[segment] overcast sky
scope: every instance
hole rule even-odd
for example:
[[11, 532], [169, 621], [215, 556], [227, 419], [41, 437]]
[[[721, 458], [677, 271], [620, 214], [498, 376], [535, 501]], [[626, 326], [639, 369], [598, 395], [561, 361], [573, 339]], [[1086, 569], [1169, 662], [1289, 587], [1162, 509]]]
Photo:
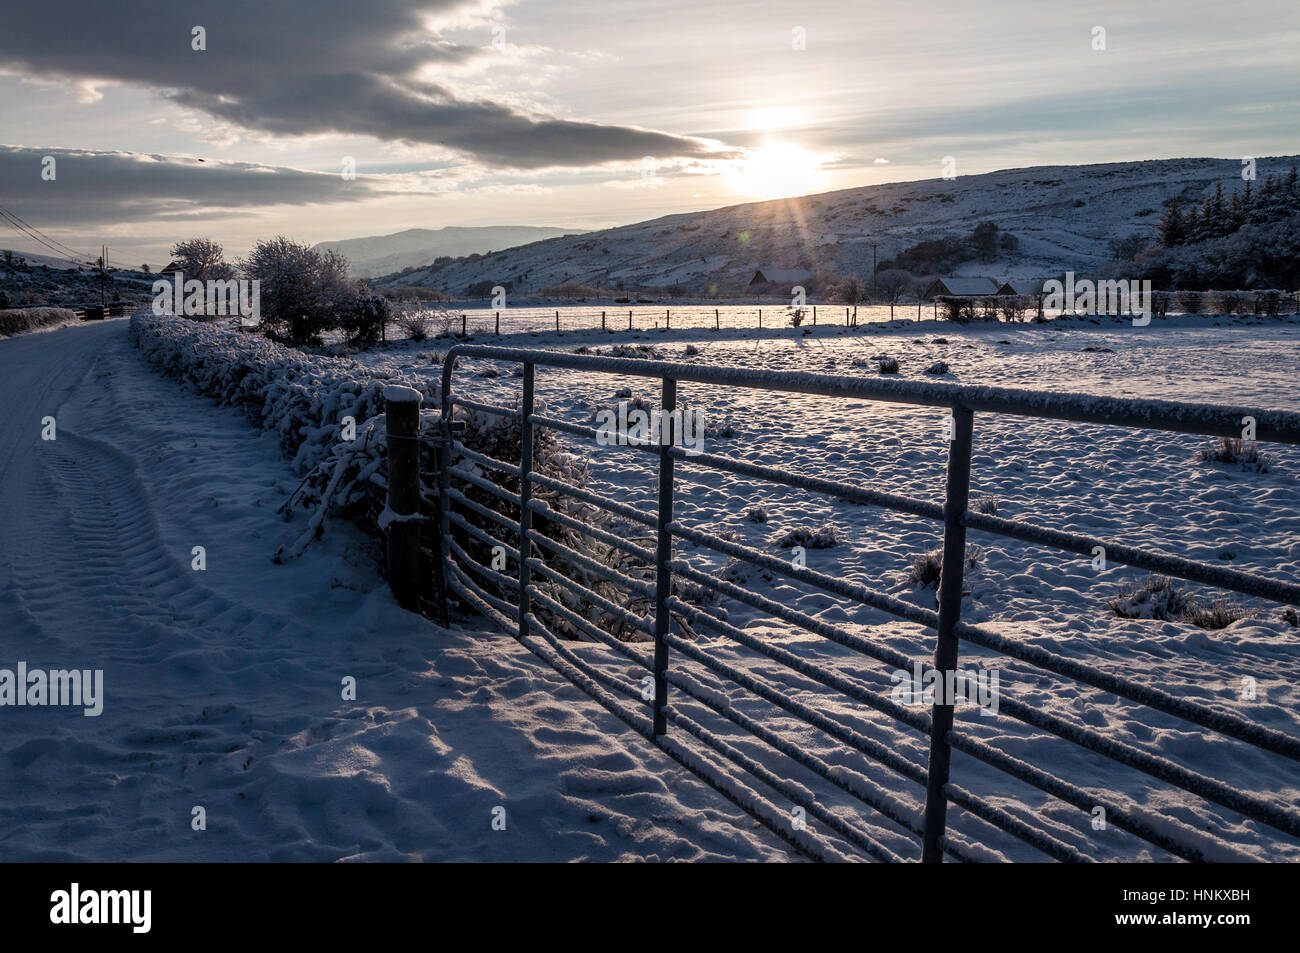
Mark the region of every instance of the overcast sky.
[[[1288, 0], [1232, 4], [1199, 0], [1046, 3], [1041, 0], [849, 0], [790, 3], [728, 0], [292, 0], [157, 4], [148, 0], [8, 4], [0, 37], [0, 204], [78, 250], [110, 244], [114, 255], [163, 265], [169, 244], [189, 235], [211, 235], [240, 256], [254, 239], [282, 233], [309, 242], [445, 225], [543, 225], [596, 228], [767, 197], [937, 176], [944, 156], [954, 157], [958, 176], [1004, 168], [1187, 156], [1266, 156], [1300, 152], [1300, 2]], [[3, 233], [0, 246], [39, 250], [12, 233]], [[54, 156], [55, 179], [42, 179], [44, 157]], [[195, 26], [205, 30], [206, 50], [193, 50]], [[355, 162], [355, 179], [342, 175], [348, 156]]]

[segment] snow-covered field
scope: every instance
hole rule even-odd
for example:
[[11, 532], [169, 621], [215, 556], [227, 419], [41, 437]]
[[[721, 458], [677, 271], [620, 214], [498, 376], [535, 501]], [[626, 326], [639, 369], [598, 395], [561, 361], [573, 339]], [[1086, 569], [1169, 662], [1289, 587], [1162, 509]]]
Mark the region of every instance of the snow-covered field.
[[[471, 623], [447, 632], [394, 606], [361, 535], [338, 523], [298, 561], [275, 566], [269, 556], [301, 532], [302, 516], [285, 525], [274, 512], [297, 482], [274, 436], [153, 372], [127, 340], [125, 321], [112, 321], [0, 342], [0, 383], [7, 403], [0, 461], [6, 531], [0, 555], [0, 667], [104, 669], [104, 711], [6, 707], [0, 855], [6, 859], [781, 859], [797, 854], [505, 635]], [[874, 375], [874, 355], [896, 356], [905, 379], [944, 359], [954, 381], [1300, 409], [1297, 319], [1177, 318], [1140, 328], [1112, 321], [962, 328], [933, 322], [798, 334], [687, 330], [611, 335], [517, 335], [501, 343], [563, 348], [648, 344], [672, 360]], [[996, 501], [997, 513], [1293, 580], [1300, 568], [1300, 449], [1271, 447], [1267, 474], [1194, 461], [1201, 438], [977, 415], [972, 496]], [[1271, 606], [1222, 630], [1113, 617], [1104, 602], [1141, 573], [972, 533], [980, 549], [962, 616], [1002, 633], [1299, 736], [1300, 633]], [[712, 451], [938, 501], [947, 453], [938, 411], [681, 385], [680, 398], [732, 432], [705, 444]], [[677, 518], [785, 558], [772, 539], [791, 528], [834, 526], [840, 543], [807, 552], [809, 567], [933, 607], [934, 593], [905, 580], [912, 558], [939, 546], [938, 524], [681, 465]], [[963, 658], [999, 671], [1001, 693], [1293, 808], [1300, 800], [1300, 766], [993, 654], [963, 648]], [[1099, 804], [1121, 805], [1220, 859], [1300, 860], [1300, 842], [1002, 716], [982, 719], [961, 710], [958, 724], [1004, 751], [1096, 792]], [[958, 753], [952, 781], [1091, 856], [1166, 859], [1166, 854]], [[924, 767], [925, 738], [707, 632], [698, 645]], [[813, 754], [916, 806], [923, 791], [674, 654], [673, 668]], [[758, 570], [740, 578], [772, 599], [920, 660], [933, 655], [932, 634]], [[888, 668], [731, 601], [728, 619], [752, 635], [889, 694]], [[917, 857], [916, 839], [742, 734], [728, 740], [905, 858]], [[551, 414], [589, 425], [622, 387], [655, 400], [654, 382], [539, 368], [537, 392]], [[653, 513], [654, 473], [643, 454], [571, 441], [595, 490]], [[379, 370], [437, 378], [443, 344], [399, 342], [356, 357]], [[467, 359], [455, 378], [460, 394], [508, 404], [520, 388], [511, 366]], [[953, 828], [985, 857], [1037, 858], [1021, 843], [954, 809]], [[635, 683], [641, 673], [600, 645], [582, 644], [580, 655]], [[683, 547], [694, 564], [719, 570], [723, 560]], [[43, 416], [57, 418], [57, 440], [40, 440]], [[205, 546], [206, 571], [191, 569], [192, 547]], [[207, 830], [191, 829], [193, 807], [206, 808]], [[357, 679], [357, 700], [340, 697], [346, 677]], [[1244, 676], [1257, 680], [1256, 698], [1241, 699]], [[505, 807], [506, 831], [492, 829], [495, 807]], [[764, 525], [745, 516], [755, 505], [768, 513]], [[682, 709], [713, 728], [701, 707]]]
[[[905, 378], [927, 379], [924, 369], [941, 359], [952, 369], [942, 380], [1120, 396], [1192, 400], [1287, 410], [1299, 410], [1300, 324], [1294, 319], [1177, 317], [1137, 329], [1126, 320], [1085, 319], [1040, 326], [957, 326], [930, 322], [800, 334], [790, 328], [763, 337], [682, 329], [620, 336], [518, 335], [503, 343], [571, 349], [626, 341], [651, 346], [666, 360], [874, 376], [874, 356], [895, 356]], [[1268, 446], [1269, 473], [1194, 460], [1207, 438], [976, 414], [972, 496], [995, 504], [997, 514], [1290, 580], [1300, 574], [1300, 449]], [[1275, 606], [1233, 597], [1253, 615], [1217, 631], [1177, 622], [1117, 618], [1105, 605], [1125, 585], [1147, 575], [1113, 563], [1098, 573], [1088, 559], [972, 532], [979, 553], [962, 616], [1010, 637], [1238, 714], [1294, 736], [1300, 735], [1300, 633]], [[941, 502], [946, 449], [938, 410], [680, 384], [679, 401], [703, 409], [708, 424], [730, 423], [731, 437], [707, 440], [708, 451]], [[809, 567], [933, 608], [935, 593], [906, 579], [913, 558], [939, 547], [940, 525], [685, 464], [678, 467], [677, 520], [788, 559], [774, 539], [792, 529], [834, 526], [839, 544], [806, 552]], [[1285, 805], [1300, 804], [1300, 766], [986, 651], [962, 654], [1000, 672], [1002, 694]], [[1213, 858], [1300, 859], [1297, 841], [1014, 721], [959, 714], [959, 724], [1001, 749], [1097, 793], [1098, 805], [1120, 804], [1191, 841]], [[1098, 857], [1167, 858], [1114, 828], [1094, 831], [1091, 816], [957, 754], [952, 780], [1084, 852]], [[699, 644], [716, 657], [749, 670], [924, 766], [925, 739], [886, 718], [707, 632]], [[933, 634], [765, 572], [739, 570], [746, 585], [781, 603], [927, 662], [933, 654]], [[616, 405], [620, 388], [657, 402], [656, 381], [538, 368], [537, 392], [548, 413], [593, 427], [598, 410]], [[915, 805], [923, 792], [692, 664], [675, 658], [694, 678], [833, 764], [846, 764]], [[729, 620], [757, 637], [890, 693], [889, 668], [730, 600]], [[656, 510], [653, 460], [643, 454], [569, 440], [590, 466], [589, 488], [651, 514]], [[460, 395], [509, 406], [520, 390], [514, 366], [465, 359], [456, 376]], [[363, 359], [384, 370], [437, 376], [441, 362], [437, 347], [396, 345]], [[1023, 845], [956, 811], [955, 828], [1011, 858], [1034, 857]], [[788, 765], [788, 774], [847, 816], [861, 817], [861, 807]], [[903, 856], [915, 856], [915, 840], [876, 817], [861, 822]], [[589, 657], [635, 683], [637, 668], [593, 645]], [[696, 565], [718, 571], [724, 558], [677, 544]], [[736, 734], [731, 740], [752, 756], [772, 762], [763, 745]], [[1254, 699], [1242, 698], [1247, 676], [1258, 684]], [[751, 506], [767, 512], [766, 524], [747, 519]], [[1187, 583], [1188, 592], [1209, 600], [1219, 595]]]

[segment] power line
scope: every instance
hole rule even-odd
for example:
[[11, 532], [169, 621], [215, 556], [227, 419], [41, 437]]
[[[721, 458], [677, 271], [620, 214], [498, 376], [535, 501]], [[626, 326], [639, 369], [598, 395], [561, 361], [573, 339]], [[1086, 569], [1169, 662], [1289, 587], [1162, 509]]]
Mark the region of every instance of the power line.
[[0, 207], [0, 212], [19, 223], [24, 228], [42, 237], [50, 244], [60, 248], [74, 259], [86, 259], [90, 257], [85, 255], [38, 229], [12, 211]]
[[39, 234], [30, 232], [15, 222], [0, 214], [0, 220], [14, 229], [30, 241], [35, 242], [40, 249], [48, 253], [53, 253], [53, 257], [71, 264], [82, 266], [88, 262], [69, 258], [63, 250], [43, 240]]
[[82, 254], [47, 235], [7, 209], [0, 207], [0, 219], [46, 250], [54, 253], [54, 257], [81, 266], [94, 266], [90, 257]]
[[37, 245], [39, 251], [51, 257], [63, 262], [80, 267], [87, 266], [86, 262], [69, 258], [59, 249], [45, 243], [38, 237], [28, 232], [1, 215], [0, 220], [16, 230], [19, 234], [33, 242]]

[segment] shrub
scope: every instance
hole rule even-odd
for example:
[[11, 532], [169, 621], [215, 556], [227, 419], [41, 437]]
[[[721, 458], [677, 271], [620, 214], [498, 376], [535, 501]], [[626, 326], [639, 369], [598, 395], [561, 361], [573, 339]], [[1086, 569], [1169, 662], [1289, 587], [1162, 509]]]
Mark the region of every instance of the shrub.
[[399, 313], [396, 323], [410, 341], [423, 342], [429, 337], [432, 323], [430, 314], [422, 308], [406, 309]]
[[936, 299], [939, 303], [945, 318], [956, 323], [963, 324], [976, 320], [975, 299], [970, 297], [948, 296], [938, 296]]
[[934, 362], [925, 369], [924, 373], [930, 375], [942, 375], [950, 373], [950, 367], [945, 361], [939, 360]]
[[1209, 605], [1194, 603], [1186, 608], [1180, 620], [1204, 629], [1216, 630], [1225, 628], [1238, 621], [1251, 615], [1243, 606], [1221, 599]]
[[930, 586], [938, 583], [941, 572], [941, 550], [936, 550], [929, 553], [914, 556], [909, 573], [908, 580], [912, 585]]
[[1285, 293], [1277, 290], [1263, 290], [1256, 293], [1255, 312], [1270, 317], [1276, 317], [1280, 314]]
[[1207, 605], [1194, 600], [1170, 577], [1152, 574], [1139, 584], [1124, 587], [1106, 604], [1115, 615], [1124, 618], [1182, 622], [1206, 629], [1222, 629], [1243, 618], [1249, 617], [1250, 613], [1239, 605], [1222, 600]]
[[793, 529], [779, 535], [773, 539], [773, 545], [783, 549], [789, 549], [799, 545], [807, 549], [826, 549], [837, 545], [842, 541], [838, 530], [829, 523], [815, 529], [806, 526]]
[[1028, 303], [1025, 297], [1020, 295], [1006, 295], [999, 300], [999, 310], [1004, 320], [1008, 322], [1022, 322], [1025, 318]]
[[880, 374], [898, 374], [900, 370], [899, 362], [895, 358], [888, 356], [882, 356], [877, 359], [877, 369]]
[[354, 345], [368, 345], [377, 343], [383, 338], [383, 331], [391, 315], [391, 308], [386, 298], [376, 295], [359, 294], [350, 309], [344, 312], [340, 326], [348, 343]]
[[746, 511], [746, 517], [750, 522], [759, 523], [766, 523], [768, 519], [767, 511], [762, 506], [751, 506]]
[[[942, 567], [942, 547], [927, 553], [914, 556], [908, 575], [908, 582], [914, 585], [929, 586], [940, 582]], [[983, 554], [981, 548], [975, 545], [967, 545], [965, 553], [966, 568], [972, 568], [976, 566]]]
[[619, 358], [629, 358], [647, 360], [664, 360], [664, 355], [660, 350], [652, 345], [638, 344], [618, 344], [610, 347], [604, 352], [607, 356]]
[[1237, 438], [1221, 438], [1219, 442], [1214, 442], [1198, 451], [1196, 455], [1197, 461], [1207, 463], [1240, 464], [1243, 471], [1263, 473], [1268, 473], [1272, 463], [1271, 458], [1260, 452], [1256, 441]]
[[295, 471], [303, 473], [320, 463], [338, 442], [341, 417], [350, 415], [359, 423], [384, 412], [382, 392], [387, 383], [402, 383], [421, 391], [430, 402], [436, 400], [437, 388], [418, 379], [374, 371], [357, 362], [343, 358], [309, 356], [256, 335], [242, 334], [210, 324], [143, 312], [130, 319], [129, 336], [148, 361], [166, 375], [177, 378], [220, 404], [242, 408], [262, 429], [278, 433], [283, 451], [292, 457]]
[[75, 313], [68, 309], [44, 307], [23, 309], [0, 310], [0, 336], [9, 336], [62, 322], [70, 322], [76, 319]]
[[1184, 290], [1176, 293], [1176, 301], [1179, 308], [1184, 312], [1188, 314], [1200, 314], [1202, 307], [1202, 295], [1199, 291]]
[[984, 496], [976, 499], [970, 504], [970, 508], [978, 513], [986, 515], [996, 515], [998, 507], [998, 502], [994, 497]]
[[1151, 575], [1139, 585], [1123, 587], [1107, 604], [1117, 617], [1128, 618], [1164, 620], [1176, 620], [1187, 607], [1190, 601], [1186, 595], [1169, 576]]
[[280, 236], [256, 244], [242, 267], [247, 278], [260, 281], [261, 311], [265, 333], [274, 340], [292, 345], [321, 344], [323, 331], [341, 326], [345, 315], [353, 308], [357, 297], [356, 286], [347, 276], [347, 261], [335, 251], [320, 252], [304, 244]]

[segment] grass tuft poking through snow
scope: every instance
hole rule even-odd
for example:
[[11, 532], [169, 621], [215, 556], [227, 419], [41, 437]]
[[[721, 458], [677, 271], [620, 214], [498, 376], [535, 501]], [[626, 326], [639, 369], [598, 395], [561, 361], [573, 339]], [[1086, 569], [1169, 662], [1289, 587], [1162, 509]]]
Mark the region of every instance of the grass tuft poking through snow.
[[1127, 586], [1106, 603], [1115, 615], [1124, 618], [1182, 622], [1204, 629], [1221, 629], [1250, 616], [1249, 611], [1240, 605], [1221, 599], [1209, 604], [1199, 602], [1191, 597], [1170, 576], [1152, 575], [1136, 586]]
[[799, 545], [807, 549], [828, 549], [839, 544], [843, 541], [841, 532], [829, 523], [815, 529], [806, 526], [795, 528], [779, 535], [773, 540], [773, 544], [779, 548], [789, 549]]
[[[908, 575], [908, 582], [913, 585], [928, 586], [937, 585], [941, 577], [942, 559], [942, 548], [914, 556]], [[975, 568], [983, 554], [982, 549], [975, 545], [968, 545], [966, 549], [966, 568]]]
[[1243, 471], [1263, 473], [1269, 472], [1272, 464], [1271, 458], [1260, 452], [1256, 441], [1237, 438], [1223, 438], [1196, 452], [1197, 462], [1233, 464], [1240, 464]]

